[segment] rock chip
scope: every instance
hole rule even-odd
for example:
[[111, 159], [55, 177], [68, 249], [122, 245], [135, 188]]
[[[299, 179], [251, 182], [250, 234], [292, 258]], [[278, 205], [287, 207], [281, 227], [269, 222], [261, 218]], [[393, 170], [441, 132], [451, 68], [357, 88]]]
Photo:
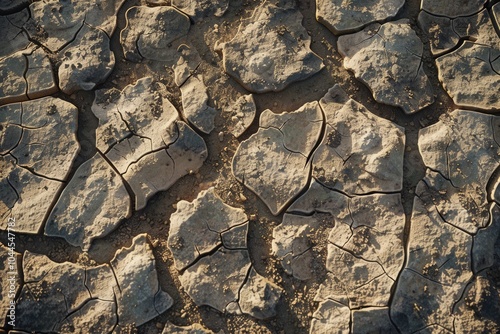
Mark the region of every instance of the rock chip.
[[99, 126], [96, 131], [96, 146], [123, 176], [136, 195], [135, 208], [140, 209], [146, 205], [147, 200], [157, 192], [168, 188], [183, 176], [200, 168], [207, 156], [207, 149], [203, 139], [180, 119], [177, 111], [167, 98], [164, 87], [149, 77], [138, 80], [134, 85], [129, 85], [121, 92], [115, 89], [97, 91], [92, 110], [99, 119]]
[[115, 273], [119, 291], [115, 291], [118, 305], [118, 317], [126, 322], [139, 326], [161, 314], [172, 306], [173, 300], [166, 292], [162, 291], [157, 278], [157, 274], [155, 266], [155, 260], [150, 243], [146, 234], [141, 234], [133, 239], [131, 247], [118, 250], [110, 263]]
[[220, 44], [215, 48], [222, 50], [224, 70], [234, 78], [249, 91], [257, 93], [282, 90], [292, 82], [303, 80], [320, 71], [323, 67], [322, 60], [309, 49], [311, 40], [306, 30], [301, 24], [303, 17], [292, 1], [283, 0], [279, 1], [267, 1], [257, 8], [249, 19], [243, 20], [236, 35], [231, 41]]
[[214, 123], [217, 110], [207, 105], [208, 101], [207, 89], [204, 83], [201, 75], [192, 75], [180, 87], [182, 97], [183, 113], [185, 117], [194, 127], [207, 134], [209, 134], [215, 127]]
[[140, 62], [144, 59], [159, 61], [168, 61], [173, 62], [176, 56], [177, 51], [177, 47], [182, 38], [186, 36], [190, 27], [190, 22], [189, 17], [172, 7], [166, 6], [155, 7], [135, 6], [129, 9], [126, 14], [127, 24], [125, 28], [121, 31], [120, 40], [123, 50], [126, 59], [136, 62]]
[[16, 329], [35, 332], [86, 333], [87, 331], [103, 333], [127, 326], [138, 326], [154, 318], [172, 305], [173, 301], [169, 295], [161, 290], [158, 283], [154, 257], [151, 246], [147, 240], [147, 235], [142, 234], [133, 239], [132, 246], [117, 251], [111, 263], [93, 267], [85, 267], [69, 262], [57, 263], [44, 256], [26, 251], [23, 258], [24, 285], [17, 300], [17, 314]]
[[120, 176], [99, 153], [79, 167], [73, 177], [65, 188], [51, 212], [45, 227], [45, 235], [62, 237], [72, 245], [79, 246], [85, 251], [89, 249], [92, 242], [95, 238], [103, 237], [115, 229], [121, 220], [131, 215], [131, 200]]
[[97, 85], [105, 81], [113, 69], [115, 62], [115, 58], [113, 53], [110, 49], [110, 40], [107, 34], [101, 30], [84, 24], [72, 42], [62, 49], [60, 53], [61, 59], [61, 63], [58, 70], [59, 84], [62, 91], [69, 95], [78, 90], [92, 90]]
[[369, 4], [363, 1], [357, 0], [346, 2], [339, 0], [316, 0], [316, 19], [323, 24], [335, 34], [339, 34], [356, 31], [371, 23], [384, 21], [393, 17], [397, 14], [404, 4], [404, 0], [379, 0], [373, 1]]
[[109, 38], [115, 29], [117, 13], [124, 0], [99, 1], [85, 0], [71, 0], [62, 2], [57, 0], [46, 0], [44, 1], [34, 1], [30, 6], [31, 18], [24, 26], [30, 38], [42, 44], [53, 52], [58, 51], [74, 40], [81, 29], [91, 28], [102, 30]]
[[337, 84], [320, 101], [320, 105], [326, 116], [326, 127], [324, 136], [312, 159], [312, 174], [314, 178], [324, 185], [332, 189], [336, 189], [351, 195], [358, 195], [376, 192], [393, 192], [402, 190], [403, 174], [403, 161], [405, 141], [404, 129], [389, 121], [374, 115], [358, 102], [348, 98], [346, 94]]
[[356, 77], [371, 89], [374, 99], [378, 102], [402, 108], [405, 113], [410, 114], [418, 111], [434, 103], [434, 98], [431, 84], [423, 69], [422, 62], [423, 44], [411, 27], [407, 19], [403, 19], [398, 21], [386, 23], [382, 25], [375, 23], [356, 33], [339, 37], [338, 42], [338, 48], [344, 59], [344, 67], [353, 71]]
[[162, 332], [162, 334], [214, 334], [213, 332], [205, 328], [201, 325], [197, 323], [194, 324], [189, 326], [177, 326], [169, 322], [167, 322]]
[[[0, 275], [1, 279], [0, 288], [0, 308], [1, 306], [0, 316], [2, 320], [0, 323], [2, 327], [6, 326], [9, 322], [16, 320], [15, 309], [12, 312], [11, 301], [15, 303], [15, 298], [21, 286], [21, 278], [19, 265], [21, 258], [20, 254], [0, 244]], [[12, 240], [12, 235], [6, 235], [7, 246], [10, 243], [16, 244], [15, 235]], [[15, 230], [15, 221], [11, 220], [12, 224], [14, 224], [14, 232]]]
[[260, 118], [260, 128], [258, 132], [240, 144], [234, 156], [232, 164], [232, 171], [237, 180], [241, 182], [260, 197], [269, 208], [274, 215], [279, 214], [307, 185], [311, 168], [308, 159], [320, 137], [323, 119], [323, 115], [317, 102], [312, 102], [304, 105], [296, 111], [277, 115], [269, 110], [264, 111]]
[[188, 15], [196, 22], [202, 21], [206, 17], [213, 15], [219, 17], [223, 16], [227, 10], [229, 6], [229, 0], [215, 0], [217, 1], [209, 0], [173, 0], [172, 5]]
[[240, 137], [250, 126], [253, 122], [255, 118], [256, 114], [256, 106], [252, 94], [251, 94], [241, 96], [233, 103], [229, 112], [231, 112], [230, 117], [230, 121], [231, 133], [236, 137]]
[[239, 314], [244, 313], [251, 315], [259, 319], [269, 318], [275, 315], [275, 309], [281, 295], [281, 290], [258, 274], [252, 267], [247, 246], [248, 218], [241, 209], [233, 208], [223, 203], [221, 199], [215, 195], [214, 188], [201, 192], [193, 202], [180, 201], [177, 206], [177, 210], [172, 215], [168, 242], [168, 246], [173, 255], [176, 267], [180, 270], [179, 279], [185, 290], [198, 306], [207, 305], [223, 312]]

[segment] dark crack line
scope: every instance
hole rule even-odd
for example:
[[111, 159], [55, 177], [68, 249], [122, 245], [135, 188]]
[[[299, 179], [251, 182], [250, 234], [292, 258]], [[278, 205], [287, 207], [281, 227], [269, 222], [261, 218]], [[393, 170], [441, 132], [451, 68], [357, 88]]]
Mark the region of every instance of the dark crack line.
[[[307, 160], [307, 156], [301, 152], [292, 150], [287, 147], [285, 143], [285, 135], [281, 129], [274, 126], [271, 126], [267, 127], [260, 127], [263, 129], [269, 129], [271, 128], [279, 131], [281, 134], [283, 138], [283, 139], [281, 143], [282, 147], [291, 153], [296, 154], [298, 154], [305, 158], [306, 158], [306, 162]], [[306, 163], [305, 165], [307, 165], [307, 162]], [[288, 158], [287, 159], [288, 161]]]
[[116, 295], [116, 294], [113, 290], [113, 295], [115, 307], [116, 322], [115, 323], [113, 326], [113, 327], [109, 333], [115, 333], [115, 329], [116, 329], [119, 323], [119, 318], [118, 305], [118, 301]]
[[[411, 333], [412, 334], [418, 333], [422, 333], [422, 331], [428, 328], [430, 328], [434, 326], [440, 327], [440, 328], [445, 330], [446, 331], [450, 332], [451, 331], [447, 328], [443, 326], [438, 323], [431, 323], [433, 324], [429, 324]], [[455, 319], [454, 317], [453, 321], [454, 323], [454, 319]], [[453, 333], [455, 333], [454, 330]]]
[[[188, 77], [178, 85], [179, 89], [183, 87], [182, 86], [192, 77], [195, 76], [198, 72], [199, 67], [201, 66], [201, 61], [191, 72], [191, 70], [189, 71], [190, 73]], [[187, 64], [187, 59], [186, 62]]]
[[450, 284], [443, 283], [436, 280], [432, 279], [431, 278], [420, 273], [414, 269], [409, 267], [404, 268], [404, 269], [414, 273], [415, 274], [423, 278], [424, 279], [439, 285], [448, 287], [452, 287], [452, 285]]
[[[247, 283], [249, 279], [250, 274], [253, 267], [251, 262], [247, 271], [244, 279], [242, 284], [241, 285], [238, 290], [238, 294], [236, 302], [242, 314], [246, 314], [242, 311], [240, 304], [239, 304], [241, 297], [241, 292], [243, 289], [243, 288]], [[226, 306], [227, 308], [227, 305]]]
[[376, 277], [374, 278], [377, 278], [383, 275], [385, 275], [393, 281], [395, 280], [389, 275], [388, 275], [385, 269], [381, 263], [375, 260], [370, 260], [366, 259], [360, 255], [356, 255], [354, 252], [354, 251], [349, 250], [338, 245], [329, 241], [327, 242], [332, 245], [342, 251], [349, 254], [354, 257], [358, 259], [362, 260], [369, 263], [375, 263], [379, 265], [383, 272], [383, 273], [379, 275]]
[[[115, 268], [110, 263], [110, 267], [116, 283], [116, 285], [121, 295], [122, 292], [121, 287], [120, 288], [118, 277], [115, 271]], [[115, 295], [115, 300], [116, 298], [116, 293]], [[117, 306], [118, 308], [118, 303]]]
[[[147, 152], [140, 156], [136, 159], [132, 161], [129, 162], [127, 167], [123, 173], [120, 173], [123, 175], [127, 173], [131, 166], [136, 164], [145, 157], [152, 154], [160, 152], [164, 150], [166, 152], [167, 147], [161, 147]], [[124, 157], [125, 160], [130, 160], [125, 158], [127, 157]], [[170, 155], [169, 156], [170, 158]], [[172, 160], [173, 162], [173, 159]]]
[[13, 155], [9, 153], [16, 161], [16, 166], [25, 170], [38, 177], [53, 181], [65, 184], [65, 181], [63, 180], [58, 179], [49, 177], [41, 174], [34, 171], [32, 167], [24, 166], [18, 163], [18, 158]]
[[224, 248], [223, 244], [221, 243], [217, 245], [214, 248], [207, 252], [202, 253], [198, 250], [197, 245], [194, 245], [194, 246], [196, 250], [199, 255], [190, 263], [179, 269], [179, 275], [181, 275], [187, 270], [197, 264], [202, 258], [213, 255], [222, 248]]

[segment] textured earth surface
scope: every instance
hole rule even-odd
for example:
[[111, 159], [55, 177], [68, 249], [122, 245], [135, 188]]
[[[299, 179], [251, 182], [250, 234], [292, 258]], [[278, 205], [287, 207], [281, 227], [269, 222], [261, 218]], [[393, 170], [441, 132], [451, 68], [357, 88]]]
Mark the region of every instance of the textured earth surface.
[[0, 334], [51, 333], [218, 333], [273, 333], [500, 333], [500, 0], [212, 0], [0, 0], [0, 275]]

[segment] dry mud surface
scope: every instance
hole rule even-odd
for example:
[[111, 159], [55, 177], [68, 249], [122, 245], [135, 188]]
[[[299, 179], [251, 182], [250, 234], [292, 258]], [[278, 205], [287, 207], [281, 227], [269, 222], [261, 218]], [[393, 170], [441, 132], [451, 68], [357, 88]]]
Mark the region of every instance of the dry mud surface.
[[500, 115], [500, 2], [496, 0], [215, 0], [0, 0], [0, 333], [270, 333], [500, 333]]

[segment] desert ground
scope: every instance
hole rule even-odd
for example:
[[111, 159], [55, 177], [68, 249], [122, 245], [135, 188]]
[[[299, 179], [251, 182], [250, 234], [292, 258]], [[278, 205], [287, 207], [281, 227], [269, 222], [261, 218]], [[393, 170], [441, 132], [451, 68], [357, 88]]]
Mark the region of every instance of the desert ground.
[[79, 0], [0, 0], [0, 333], [354, 333], [500, 333], [500, 115], [500, 1], [496, 0]]

